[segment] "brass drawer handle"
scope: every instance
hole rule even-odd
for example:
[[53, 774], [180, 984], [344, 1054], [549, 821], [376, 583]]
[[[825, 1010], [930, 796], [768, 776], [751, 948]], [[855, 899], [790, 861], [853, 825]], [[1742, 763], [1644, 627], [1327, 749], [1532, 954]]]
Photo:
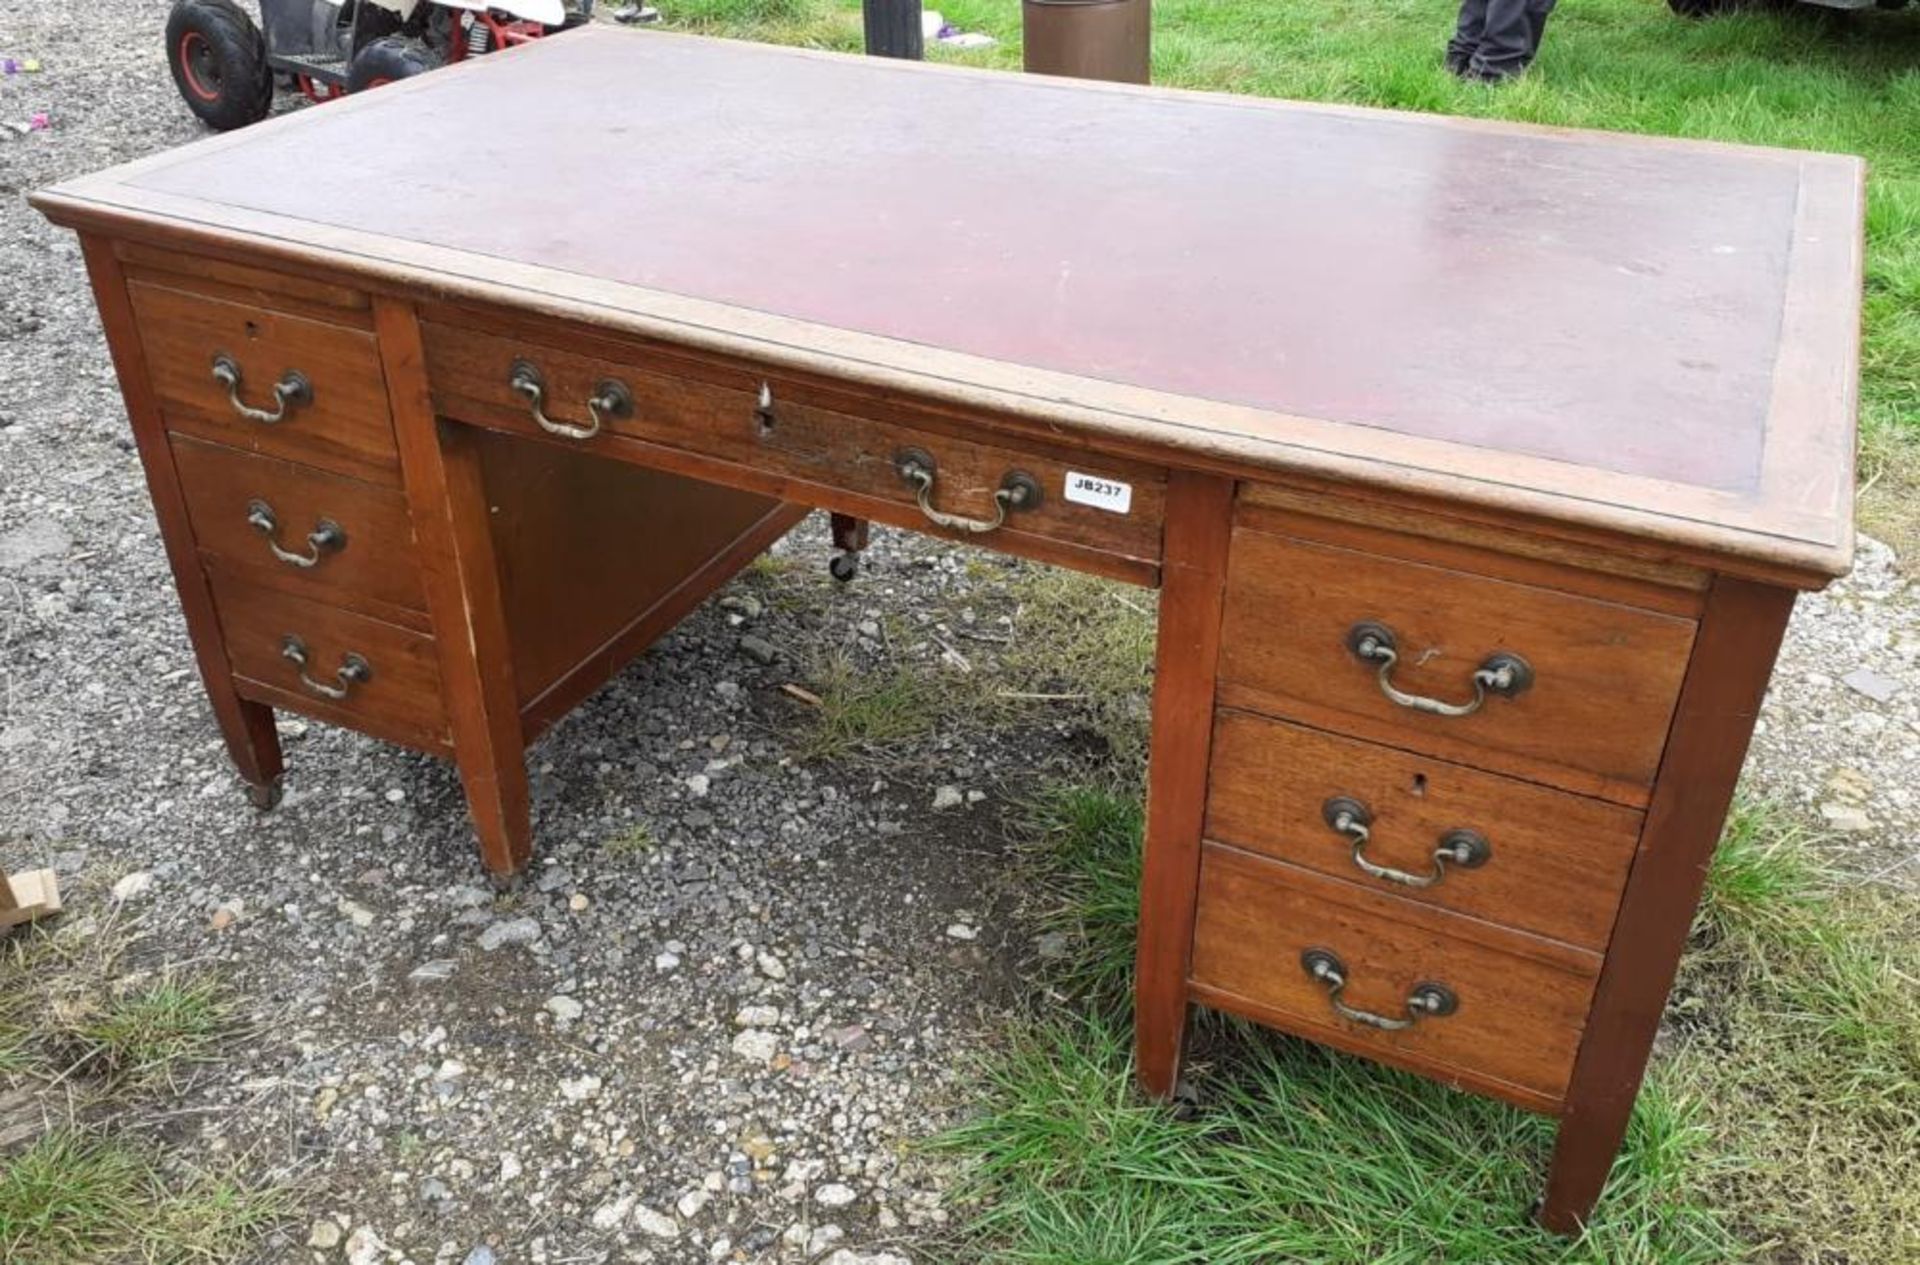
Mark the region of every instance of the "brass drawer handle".
[[271, 411], [249, 406], [240, 397], [242, 378], [241, 370], [236, 360], [225, 352], [214, 355], [211, 371], [214, 380], [226, 389], [230, 405], [240, 417], [259, 423], [272, 425], [283, 421], [294, 408], [312, 403], [313, 389], [308, 379], [298, 370], [288, 369], [272, 388], [276, 403]]
[[622, 381], [610, 378], [601, 380], [586, 404], [592, 420], [591, 426], [580, 426], [551, 419], [544, 412], [544, 378], [537, 366], [524, 359], [516, 359], [509, 369], [509, 384], [512, 390], [526, 400], [533, 420], [548, 433], [575, 440], [587, 440], [597, 435], [608, 418], [626, 419], [634, 414], [634, 401], [631, 391]]
[[1384, 1016], [1349, 1006], [1340, 999], [1347, 982], [1346, 969], [1338, 957], [1324, 947], [1305, 950], [1301, 957], [1301, 966], [1315, 980], [1327, 988], [1329, 1001], [1334, 1011], [1346, 1019], [1387, 1031], [1396, 1031], [1409, 1028], [1422, 1018], [1452, 1015], [1458, 1008], [1458, 997], [1444, 984], [1429, 982], [1419, 983], [1407, 997], [1405, 1018]]
[[281, 650], [282, 657], [297, 667], [301, 682], [313, 694], [335, 701], [344, 700], [354, 687], [370, 680], [372, 675], [370, 663], [361, 655], [354, 653], [345, 654], [335, 675], [338, 685], [315, 680], [307, 674], [309, 656], [305, 643], [297, 635], [289, 634], [282, 639]]
[[937, 526], [973, 534], [989, 533], [1003, 526], [1010, 511], [1033, 509], [1042, 501], [1042, 491], [1037, 481], [1024, 471], [1013, 470], [1006, 473], [994, 495], [995, 513], [992, 519], [977, 519], [938, 510], [931, 503], [937, 470], [934, 458], [921, 448], [906, 448], [895, 455], [895, 466], [903, 482], [915, 488], [918, 507], [925, 517]]
[[1353, 864], [1372, 877], [1416, 888], [1427, 888], [1439, 883], [1446, 875], [1447, 864], [1468, 869], [1479, 867], [1491, 859], [1491, 845], [1484, 836], [1470, 829], [1455, 828], [1442, 835], [1433, 853], [1433, 868], [1429, 874], [1417, 874], [1377, 864], [1364, 856], [1373, 819], [1370, 809], [1358, 800], [1344, 796], [1336, 796], [1323, 802], [1323, 817], [1330, 828], [1350, 841]]
[[346, 541], [344, 530], [331, 519], [321, 518], [307, 537], [307, 552], [298, 553], [285, 549], [277, 540], [278, 523], [271, 505], [262, 499], [249, 501], [247, 522], [262, 534], [273, 556], [281, 562], [304, 569], [316, 566], [325, 554], [345, 549]]
[[1401, 691], [1393, 685], [1391, 677], [1399, 658], [1396, 635], [1385, 625], [1372, 620], [1354, 624], [1347, 634], [1346, 644], [1351, 653], [1363, 662], [1377, 665], [1377, 682], [1382, 693], [1395, 704], [1429, 714], [1453, 717], [1466, 716], [1478, 712], [1489, 694], [1512, 698], [1531, 686], [1534, 674], [1529, 664], [1517, 654], [1502, 651], [1489, 655], [1472, 675], [1473, 698], [1464, 703], [1453, 703]]

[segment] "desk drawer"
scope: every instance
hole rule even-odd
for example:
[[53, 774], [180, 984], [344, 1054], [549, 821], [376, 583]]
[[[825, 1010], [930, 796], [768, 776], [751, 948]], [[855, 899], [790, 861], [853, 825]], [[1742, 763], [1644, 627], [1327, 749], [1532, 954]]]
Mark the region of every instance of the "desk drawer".
[[268, 568], [285, 576], [310, 597], [352, 605], [357, 598], [423, 612], [425, 608], [406, 503], [400, 492], [305, 466], [256, 455], [176, 434], [171, 443], [198, 549], [234, 566]]
[[[1599, 951], [1606, 947], [1639, 835], [1641, 812], [1391, 748], [1223, 708], [1216, 717], [1206, 823], [1208, 837], [1374, 890]], [[1361, 862], [1394, 872], [1383, 876], [1365, 869]]]
[[1630, 803], [1643, 804], [1655, 776], [1693, 639], [1693, 620], [1550, 589], [1242, 528], [1235, 529], [1230, 550], [1219, 676], [1222, 701], [1245, 708]]
[[[1564, 1095], [1601, 959], [1543, 941], [1432, 911], [1210, 842], [1204, 847], [1191, 975], [1197, 998], [1344, 1049], [1503, 1097], [1535, 1109], [1551, 1110]], [[1390, 1031], [1335, 1009], [1337, 1004], [1402, 1027]], [[1320, 978], [1311, 971], [1316, 950], [1334, 973]], [[1332, 986], [1344, 979], [1336, 1000]]]
[[372, 332], [139, 280], [128, 284], [151, 382], [172, 428], [248, 450], [299, 461], [390, 484], [399, 482], [397, 450], [377, 343]]
[[[565, 436], [588, 448], [610, 433], [733, 464], [759, 477], [764, 491], [960, 538], [1048, 541], [1149, 563], [1159, 560], [1165, 473], [1156, 468], [1064, 450], [1043, 451], [1006, 438], [966, 439], [891, 418], [861, 415], [858, 405], [837, 395], [825, 403], [777, 381], [638, 352], [628, 361], [553, 349], [520, 339], [428, 321], [422, 326], [436, 410], [478, 422], [539, 434], [530, 388], [514, 381], [538, 385], [538, 411]], [[925, 503], [936, 514], [972, 520], [974, 529], [932, 521], [919, 507], [919, 485], [902, 470], [903, 459], [914, 452], [931, 479]], [[1085, 476], [1104, 487], [1067, 486], [1072, 475]], [[1000, 502], [1008, 503], [1001, 527], [981, 530], [1001, 516]]]
[[217, 567], [210, 567], [215, 603], [237, 689], [244, 696], [432, 752], [445, 752], [450, 746], [433, 639], [426, 634], [241, 581]]

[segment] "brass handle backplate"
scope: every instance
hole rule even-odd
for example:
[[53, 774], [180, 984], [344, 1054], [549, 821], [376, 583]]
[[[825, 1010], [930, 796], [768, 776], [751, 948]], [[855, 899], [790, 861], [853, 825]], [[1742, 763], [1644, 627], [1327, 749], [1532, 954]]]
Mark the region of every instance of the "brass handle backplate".
[[1417, 874], [1378, 864], [1365, 856], [1365, 849], [1371, 838], [1372, 813], [1364, 803], [1348, 796], [1336, 796], [1324, 801], [1322, 814], [1327, 826], [1350, 842], [1350, 855], [1355, 866], [1372, 877], [1416, 888], [1432, 887], [1444, 878], [1448, 864], [1462, 868], [1477, 868], [1492, 859], [1491, 845], [1484, 836], [1470, 829], [1456, 828], [1442, 834], [1433, 852], [1433, 868], [1428, 874]]
[[1513, 698], [1531, 686], [1535, 677], [1531, 666], [1519, 655], [1503, 651], [1490, 654], [1471, 675], [1472, 698], [1458, 704], [1401, 691], [1393, 684], [1392, 675], [1399, 658], [1396, 634], [1387, 626], [1374, 620], [1353, 624], [1346, 637], [1347, 648], [1358, 660], [1377, 667], [1377, 682], [1382, 694], [1399, 706], [1434, 715], [1460, 717], [1479, 712], [1489, 695]]
[[1038, 506], [1044, 498], [1039, 483], [1027, 472], [1016, 470], [1007, 471], [994, 495], [995, 513], [991, 519], [972, 518], [939, 510], [931, 504], [937, 473], [935, 459], [923, 449], [907, 448], [896, 453], [894, 465], [903, 482], [914, 488], [919, 509], [928, 520], [937, 526], [971, 534], [986, 534], [1003, 526], [1010, 511], [1028, 510]]
[[311, 383], [300, 371], [291, 369], [285, 371], [272, 388], [275, 399], [275, 408], [268, 410], [248, 405], [241, 399], [242, 373], [238, 362], [227, 353], [218, 353], [212, 360], [211, 371], [213, 379], [225, 388], [231, 408], [241, 417], [262, 424], [276, 424], [284, 420], [295, 407], [312, 404], [313, 394]]
[[545, 395], [544, 377], [538, 367], [526, 359], [517, 359], [509, 366], [509, 387], [526, 401], [533, 420], [546, 432], [573, 440], [586, 440], [595, 437], [609, 418], [622, 419], [631, 417], [634, 412], [634, 397], [626, 384], [616, 379], [601, 379], [587, 403], [591, 424], [582, 426], [550, 419], [544, 411]]
[[1309, 976], [1326, 987], [1330, 1004], [1336, 1013], [1349, 1020], [1387, 1031], [1407, 1030], [1422, 1018], [1449, 1016], [1458, 1009], [1458, 998], [1446, 985], [1423, 981], [1410, 992], [1405, 1003], [1405, 1017], [1385, 1016], [1349, 1006], [1341, 998], [1347, 983], [1346, 967], [1335, 954], [1325, 948], [1311, 948], [1302, 953], [1301, 964]]
[[247, 522], [263, 536], [272, 555], [281, 562], [304, 569], [316, 566], [326, 554], [344, 549], [347, 542], [344, 530], [332, 519], [320, 518], [306, 539], [307, 552], [299, 553], [286, 549], [278, 541], [278, 521], [270, 504], [262, 499], [254, 499], [248, 503]]
[[281, 649], [282, 657], [295, 666], [302, 684], [313, 694], [334, 701], [344, 700], [355, 686], [363, 684], [372, 678], [371, 664], [362, 656], [351, 652], [344, 655], [335, 674], [336, 684], [313, 679], [308, 673], [309, 653], [303, 640], [296, 635], [289, 634], [282, 638]]

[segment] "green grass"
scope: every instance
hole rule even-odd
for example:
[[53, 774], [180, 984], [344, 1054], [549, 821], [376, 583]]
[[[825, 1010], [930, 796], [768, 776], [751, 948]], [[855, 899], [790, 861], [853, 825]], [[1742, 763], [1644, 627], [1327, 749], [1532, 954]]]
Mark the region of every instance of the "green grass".
[[[1851, 153], [1870, 162], [1862, 428], [1907, 488], [1920, 488], [1920, 133], [1920, 12], [1838, 14], [1804, 5], [1759, 6], [1701, 23], [1675, 18], [1660, 0], [1582, 0], [1555, 13], [1540, 62], [1523, 82], [1496, 89], [1456, 82], [1438, 64], [1454, 13], [1453, 0], [1154, 0], [1154, 81], [1171, 86]], [[711, 33], [853, 51], [860, 47], [859, 0], [674, 0], [663, 7], [671, 24]], [[1019, 0], [927, 0], [954, 24], [996, 35], [1000, 47], [964, 54], [935, 48], [935, 58], [1006, 69], [1019, 67]], [[1920, 548], [1913, 498], [1881, 497], [1864, 507], [1870, 528]]]
[[1022, 567], [1008, 589], [1016, 603], [1011, 642], [993, 670], [992, 697], [985, 701], [1003, 723], [1016, 723], [1070, 704], [1080, 721], [1099, 738], [1117, 765], [1138, 764], [1144, 759], [1147, 728], [1146, 690], [1150, 683], [1156, 636], [1154, 593], [1082, 573], [1047, 567]]
[[155, 1154], [123, 1140], [66, 1128], [55, 1130], [0, 1166], [0, 1260], [46, 1265], [92, 1265], [106, 1261], [143, 1261], [155, 1264], [238, 1260], [267, 1229], [285, 1216], [288, 1202], [284, 1192], [252, 1186], [229, 1175], [190, 1171], [180, 1175], [177, 1165], [162, 1165]]
[[234, 999], [216, 976], [184, 968], [131, 966], [141, 949], [132, 927], [110, 915], [102, 921], [76, 918], [29, 929], [0, 944], [0, 1102], [13, 1096], [27, 1104], [26, 1115], [59, 1115], [64, 1121], [0, 1160], [0, 1261], [39, 1265], [92, 1265], [96, 1262], [190, 1263], [236, 1260], [254, 1250], [268, 1230], [288, 1217], [294, 1202], [289, 1188], [236, 1162], [217, 1170], [203, 1168], [189, 1151], [169, 1146], [169, 1114], [190, 1071], [216, 1060], [241, 1032]]
[[932, 734], [944, 714], [943, 684], [928, 673], [895, 666], [864, 672], [844, 656], [831, 656], [814, 672], [811, 687], [820, 702], [808, 714], [795, 742], [796, 755], [803, 760], [831, 760], [880, 754], [888, 748]]
[[658, 840], [647, 823], [637, 823], [624, 833], [606, 840], [601, 847], [609, 856], [622, 859], [631, 859], [643, 857], [653, 852], [658, 846]]
[[1767, 805], [1744, 804], [1730, 821], [1675, 1000], [1676, 1051], [1657, 1059], [1605, 1197], [1584, 1237], [1559, 1241], [1523, 1223], [1551, 1146], [1551, 1121], [1216, 1016], [1198, 1025], [1188, 1068], [1201, 1106], [1188, 1116], [1139, 1100], [1131, 1085], [1126, 988], [1131, 960], [1141, 809], [1131, 789], [1097, 785], [1054, 786], [1027, 805], [1043, 918], [1074, 945], [1048, 986], [1076, 1000], [1066, 1013], [1025, 1023], [982, 1064], [982, 1108], [936, 1144], [965, 1163], [963, 1232], [955, 1259], [1029, 1263], [1286, 1261], [1717, 1262], [1746, 1258], [1875, 1262], [1914, 1259], [1920, 1216], [1920, 1104], [1914, 1094], [1920, 1003], [1915, 1000], [1914, 899], [1840, 889], [1814, 859], [1808, 836]]
[[221, 984], [211, 976], [167, 973], [139, 980], [71, 1009], [59, 1019], [76, 1066], [111, 1082], [145, 1082], [171, 1079], [192, 1065], [207, 1060], [222, 1040], [234, 1034], [234, 1010]]

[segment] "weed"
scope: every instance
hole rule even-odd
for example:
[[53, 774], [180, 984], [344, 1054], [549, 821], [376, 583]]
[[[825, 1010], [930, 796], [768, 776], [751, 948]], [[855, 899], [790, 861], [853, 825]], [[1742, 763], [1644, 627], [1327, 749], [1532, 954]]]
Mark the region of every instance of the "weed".
[[645, 822], [637, 822], [624, 833], [607, 840], [602, 844], [602, 850], [610, 857], [618, 859], [636, 859], [651, 854], [658, 846], [658, 840]]
[[843, 655], [829, 658], [814, 674], [813, 690], [818, 700], [797, 740], [797, 756], [804, 760], [828, 760], [874, 754], [889, 746], [923, 737], [933, 732], [943, 716], [941, 683], [926, 673], [894, 667], [864, 673]]

